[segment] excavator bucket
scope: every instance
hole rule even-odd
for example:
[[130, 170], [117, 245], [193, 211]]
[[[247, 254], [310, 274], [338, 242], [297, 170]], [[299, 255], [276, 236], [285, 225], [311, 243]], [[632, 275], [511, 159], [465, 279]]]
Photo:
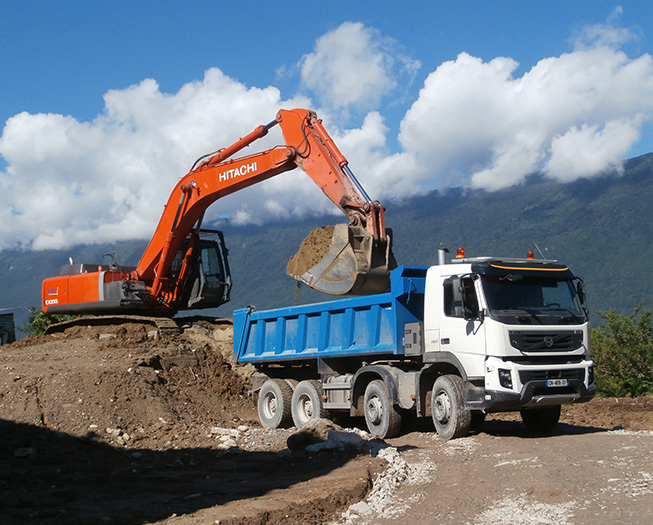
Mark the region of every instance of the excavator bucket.
[[335, 295], [349, 294], [358, 295], [366, 295], [390, 291], [390, 273], [397, 265], [391, 250], [391, 231], [387, 229], [387, 239], [383, 242], [374, 242], [373, 236], [363, 228], [346, 224], [339, 224], [335, 226], [323, 226], [312, 231], [302, 242], [298, 252], [289, 260], [286, 271], [288, 275], [318, 291]]

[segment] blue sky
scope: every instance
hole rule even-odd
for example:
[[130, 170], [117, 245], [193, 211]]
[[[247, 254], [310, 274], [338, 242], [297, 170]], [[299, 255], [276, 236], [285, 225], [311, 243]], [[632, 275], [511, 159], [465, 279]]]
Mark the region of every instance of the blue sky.
[[[0, 119], [4, 127], [0, 141], [1, 249], [18, 245], [43, 248], [150, 236], [173, 184], [199, 155], [227, 145], [259, 124], [270, 121], [279, 107], [304, 106], [317, 110], [371, 196], [383, 200], [455, 185], [494, 190], [523, 182], [527, 174], [540, 169], [556, 180], [566, 181], [599, 174], [629, 157], [653, 151], [653, 75], [651, 34], [653, 7], [650, 1], [407, 1], [309, 2], [53, 1], [5, 0], [0, 6]], [[213, 213], [244, 224], [332, 210], [332, 205], [300, 174], [293, 173], [227, 198]], [[34, 188], [28, 195], [16, 193], [15, 186]], [[289, 189], [302, 197], [288, 204]]]

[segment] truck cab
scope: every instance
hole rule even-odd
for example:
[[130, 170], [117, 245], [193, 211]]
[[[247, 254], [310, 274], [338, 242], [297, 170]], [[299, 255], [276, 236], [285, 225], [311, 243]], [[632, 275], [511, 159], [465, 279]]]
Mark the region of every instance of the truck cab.
[[567, 266], [551, 260], [517, 259], [484, 257], [474, 258], [460, 257], [447, 264], [429, 267], [426, 278], [424, 328], [424, 363], [452, 361], [464, 376], [466, 387], [465, 403], [469, 409], [487, 412], [549, 408], [536, 414], [559, 412], [559, 404], [589, 401], [594, 395], [593, 364], [589, 357], [588, 318], [582, 281], [575, 276]]

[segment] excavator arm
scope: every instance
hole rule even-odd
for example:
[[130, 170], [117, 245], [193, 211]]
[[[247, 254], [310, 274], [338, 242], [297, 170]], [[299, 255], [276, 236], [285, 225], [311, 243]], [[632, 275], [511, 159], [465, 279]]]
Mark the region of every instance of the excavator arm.
[[[218, 199], [287, 171], [300, 167], [349, 218], [349, 225], [337, 225], [327, 246], [318, 253], [306, 253], [309, 248], [303, 244], [288, 271], [290, 275], [314, 288], [329, 293], [371, 293], [386, 290], [389, 282], [389, 272], [395, 265], [383, 217], [383, 207], [370, 199], [348, 168], [347, 161], [335, 145], [314, 112], [303, 109], [279, 110], [275, 120], [259, 127], [230, 146], [201, 158], [173, 189], [152, 238], [136, 268], [108, 268], [100, 266], [94, 271], [82, 270], [80, 276], [69, 270], [66, 279], [74, 278], [74, 286], [58, 277], [46, 279], [43, 285], [43, 310], [55, 313], [92, 313], [109, 311], [146, 310], [150, 313], [165, 313], [191, 307], [183, 302], [188, 295], [190, 268], [198, 256], [199, 235], [204, 214], [207, 208]], [[265, 135], [277, 124], [281, 127], [285, 144], [265, 151], [237, 158], [231, 157]]]

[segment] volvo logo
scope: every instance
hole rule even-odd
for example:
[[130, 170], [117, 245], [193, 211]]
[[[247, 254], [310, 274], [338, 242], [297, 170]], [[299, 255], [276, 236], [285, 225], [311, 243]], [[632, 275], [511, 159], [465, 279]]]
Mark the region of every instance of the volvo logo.
[[547, 348], [552, 348], [554, 345], [554, 340], [552, 336], [545, 336], [543, 340], [544, 343]]

